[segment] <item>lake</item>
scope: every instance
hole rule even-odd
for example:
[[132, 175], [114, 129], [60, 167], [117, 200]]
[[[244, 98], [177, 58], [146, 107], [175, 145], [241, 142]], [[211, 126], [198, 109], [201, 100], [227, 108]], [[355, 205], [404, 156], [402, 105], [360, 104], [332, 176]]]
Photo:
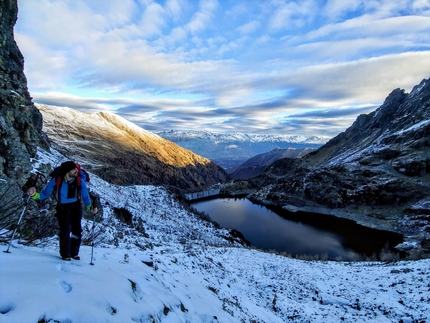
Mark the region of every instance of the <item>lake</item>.
[[357, 255], [363, 255], [371, 256], [380, 252], [388, 242], [390, 249], [403, 241], [403, 236], [386, 231], [376, 230], [361, 226], [352, 221], [325, 215], [302, 212], [295, 213], [282, 210], [270, 209], [252, 202], [245, 198], [216, 198], [214, 199], [197, 201], [190, 204], [196, 209], [209, 215], [211, 219], [223, 227], [240, 231], [244, 236], [254, 247], [264, 250], [274, 250], [278, 252], [284, 252], [295, 257], [303, 255], [313, 256], [317, 255], [321, 258], [349, 260], [357, 259]]

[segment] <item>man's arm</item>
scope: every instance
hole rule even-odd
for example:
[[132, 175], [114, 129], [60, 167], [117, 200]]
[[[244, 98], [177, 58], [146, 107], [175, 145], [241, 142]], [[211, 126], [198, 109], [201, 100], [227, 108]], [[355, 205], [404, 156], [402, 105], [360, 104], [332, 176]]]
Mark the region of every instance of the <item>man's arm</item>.
[[34, 200], [43, 200], [50, 196], [52, 193], [54, 189], [55, 184], [55, 178], [52, 178], [48, 183], [46, 187], [39, 193], [37, 192], [35, 187], [30, 187], [27, 192], [28, 195]]
[[84, 203], [84, 206], [94, 214], [96, 214], [98, 211], [97, 207], [93, 206], [91, 200], [89, 193], [86, 183], [87, 182], [83, 179], [86, 177], [82, 178], [81, 187], [81, 197]]
[[87, 208], [91, 206], [91, 201], [86, 183], [85, 178], [82, 178], [81, 185], [81, 197], [84, 204], [85, 208]]

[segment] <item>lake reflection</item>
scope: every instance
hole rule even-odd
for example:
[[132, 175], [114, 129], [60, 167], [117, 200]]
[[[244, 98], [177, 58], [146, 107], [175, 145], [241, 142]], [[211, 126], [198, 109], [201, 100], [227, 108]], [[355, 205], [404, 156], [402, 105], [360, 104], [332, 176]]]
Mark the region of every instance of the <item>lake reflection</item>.
[[[293, 256], [300, 255], [317, 255], [331, 259], [341, 258], [345, 260], [353, 259], [359, 253], [369, 253], [369, 250], [352, 249], [344, 245], [360, 246], [360, 243], [349, 241], [345, 244], [346, 237], [335, 230], [314, 226], [310, 224], [284, 218], [263, 206], [257, 205], [244, 198], [218, 198], [216, 199], [200, 201], [192, 203], [193, 207], [200, 211], [207, 213], [214, 221], [227, 228], [237, 229], [257, 248], [265, 250], [275, 250], [279, 252], [285, 252]], [[359, 226], [351, 227], [352, 222], [347, 225], [340, 219], [330, 217], [330, 222], [340, 220], [342, 224], [331, 225], [338, 228], [343, 225], [347, 231], [343, 235], [349, 235], [349, 230], [356, 231], [360, 229], [368, 232], [370, 229]], [[381, 241], [374, 247], [376, 253], [380, 251], [386, 241]], [[364, 236], [359, 236], [362, 241]]]

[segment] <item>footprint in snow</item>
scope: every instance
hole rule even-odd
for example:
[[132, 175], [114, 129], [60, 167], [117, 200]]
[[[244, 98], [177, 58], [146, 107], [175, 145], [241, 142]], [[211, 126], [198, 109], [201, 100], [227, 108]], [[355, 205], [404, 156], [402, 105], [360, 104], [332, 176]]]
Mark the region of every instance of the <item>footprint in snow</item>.
[[0, 305], [0, 314], [6, 314], [15, 308], [14, 307], [12, 304], [2, 304], [4, 305]]
[[64, 272], [70, 272], [70, 268], [67, 266], [63, 264], [60, 264], [56, 265], [57, 270]]
[[71, 284], [70, 284], [65, 281], [60, 281], [59, 283], [64, 292], [67, 293], [71, 292], [72, 288]]

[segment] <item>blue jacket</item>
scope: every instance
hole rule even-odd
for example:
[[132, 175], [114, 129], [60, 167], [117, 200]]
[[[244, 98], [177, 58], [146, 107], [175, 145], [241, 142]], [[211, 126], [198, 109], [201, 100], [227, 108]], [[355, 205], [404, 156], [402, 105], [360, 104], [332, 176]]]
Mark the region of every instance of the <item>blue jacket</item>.
[[[76, 190], [76, 194], [72, 197], [68, 197], [69, 189], [69, 184], [74, 183], [72, 182], [78, 179], [73, 179], [67, 182], [65, 178], [62, 179], [61, 189], [59, 193], [58, 190], [55, 186], [56, 186], [56, 178], [54, 177], [48, 182], [47, 186], [39, 193], [36, 193], [32, 198], [35, 200], [43, 200], [49, 197], [53, 192], [55, 187], [55, 196], [57, 201], [60, 201], [61, 204], [68, 204], [76, 202], [78, 199], [79, 190]], [[86, 178], [85, 174], [81, 171], [79, 176], [81, 177], [81, 187], [80, 191], [81, 197], [85, 207], [87, 208], [91, 205], [91, 201], [86, 184]], [[60, 199], [58, 195], [58, 194], [60, 194]]]

